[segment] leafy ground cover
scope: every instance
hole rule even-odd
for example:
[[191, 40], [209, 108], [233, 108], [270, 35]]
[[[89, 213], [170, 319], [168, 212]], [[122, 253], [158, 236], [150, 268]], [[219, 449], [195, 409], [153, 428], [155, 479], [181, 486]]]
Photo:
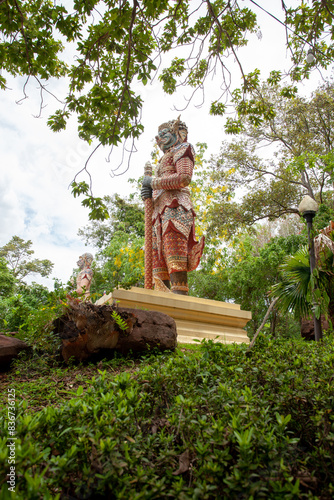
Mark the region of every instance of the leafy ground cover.
[[[225, 345], [203, 342], [196, 347], [182, 346], [172, 353], [153, 353], [137, 359], [119, 357], [93, 365], [64, 367], [50, 366], [42, 358], [20, 361], [8, 375], [2, 376], [0, 460], [0, 498], [6, 500], [12, 498], [37, 499], [258, 499], [332, 499], [334, 494], [334, 341], [329, 335], [320, 343], [291, 340], [270, 339], [260, 336], [248, 356], [244, 345]], [[15, 468], [16, 474], [15, 494], [8, 491], [7, 477], [9, 465], [7, 394], [9, 389], [15, 389], [16, 414]]]

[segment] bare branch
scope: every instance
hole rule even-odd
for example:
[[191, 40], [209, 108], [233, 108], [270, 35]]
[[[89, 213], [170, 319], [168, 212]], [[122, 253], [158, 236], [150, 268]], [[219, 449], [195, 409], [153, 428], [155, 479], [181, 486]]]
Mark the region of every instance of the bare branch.
[[17, 101], [16, 100], [16, 104], [20, 104], [26, 99], [28, 99], [28, 96], [26, 92], [26, 88], [30, 78], [30, 75], [29, 75], [26, 80], [23, 87], [23, 91], [24, 97]]
[[101, 141], [94, 149], [90, 154], [86, 161], [84, 166], [75, 176], [71, 184], [76, 181], [76, 179], [83, 171], [87, 171], [86, 172], [89, 177], [90, 183], [89, 185], [91, 194], [92, 197], [92, 178], [87, 168], [90, 160], [96, 151], [102, 144]]
[[262, 329], [265, 324], [267, 319], [269, 316], [275, 305], [278, 300], [278, 298], [275, 298], [271, 303], [260, 326], [256, 332], [254, 336], [247, 349], [246, 353], [248, 353], [253, 346], [258, 335]]
[[[133, 137], [131, 146], [130, 150], [126, 149], [126, 144], [125, 142], [123, 146], [122, 157], [121, 161], [119, 164], [116, 169], [111, 169], [111, 171], [109, 175], [113, 178], [113, 177], [122, 175], [128, 171], [130, 167], [131, 158], [133, 153], [137, 152], [137, 149], [134, 144], [134, 139]], [[125, 151], [129, 153], [127, 164], [127, 168], [120, 173], [115, 173], [116, 171], [120, 169], [124, 162]], [[109, 160], [106, 161], [110, 161], [110, 157], [111, 151], [108, 156]]]
[[211, 2], [207, 0], [206, 1], [208, 7], [208, 11], [213, 19], [214, 19], [214, 21], [217, 26], [220, 36], [224, 33], [227, 37], [230, 43], [230, 46], [233, 53], [236, 61], [238, 65], [244, 81], [245, 84], [246, 82], [246, 78], [244, 73], [243, 68], [234, 48], [232, 41], [229, 34], [225, 29], [224, 31], [219, 21], [214, 12]]

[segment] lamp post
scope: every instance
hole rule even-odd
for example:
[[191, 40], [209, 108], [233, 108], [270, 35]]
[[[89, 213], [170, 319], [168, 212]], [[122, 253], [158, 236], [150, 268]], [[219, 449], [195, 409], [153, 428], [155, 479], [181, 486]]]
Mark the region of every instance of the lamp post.
[[[301, 202], [298, 208], [299, 211], [305, 219], [307, 223], [308, 233], [309, 256], [310, 264], [310, 271], [311, 277], [316, 266], [315, 258], [314, 243], [312, 232], [312, 223], [318, 209], [318, 205], [312, 197], [306, 195]], [[313, 313], [314, 323], [314, 328], [315, 340], [318, 341], [322, 338], [322, 334], [321, 319], [316, 317], [315, 312]], [[314, 308], [317, 304], [312, 292]], [[314, 288], [315, 290], [317, 287], [316, 282]]]
[[310, 48], [307, 54], [306, 59], [307, 63], [311, 64], [315, 61], [315, 57], [312, 49]]

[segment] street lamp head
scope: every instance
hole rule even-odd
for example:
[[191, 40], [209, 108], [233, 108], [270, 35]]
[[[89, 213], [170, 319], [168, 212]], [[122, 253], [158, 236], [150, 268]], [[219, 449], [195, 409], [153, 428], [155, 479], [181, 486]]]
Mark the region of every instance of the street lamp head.
[[298, 208], [299, 212], [303, 215], [306, 212], [312, 212], [316, 213], [318, 210], [318, 205], [316, 201], [308, 195], [306, 195], [302, 200]]
[[306, 195], [302, 200], [298, 208], [299, 212], [306, 220], [310, 219], [312, 220], [316, 214], [318, 210], [318, 205], [316, 201], [308, 195]]
[[315, 57], [313, 52], [312, 49], [309, 49], [308, 54], [307, 52], [306, 60], [308, 64], [312, 64], [315, 60]]

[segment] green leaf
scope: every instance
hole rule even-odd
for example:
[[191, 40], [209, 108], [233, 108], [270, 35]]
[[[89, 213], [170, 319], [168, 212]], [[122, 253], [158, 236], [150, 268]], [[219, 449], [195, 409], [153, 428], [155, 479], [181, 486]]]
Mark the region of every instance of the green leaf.
[[76, 394], [77, 396], [81, 396], [83, 393], [83, 386], [79, 386], [76, 392]]

